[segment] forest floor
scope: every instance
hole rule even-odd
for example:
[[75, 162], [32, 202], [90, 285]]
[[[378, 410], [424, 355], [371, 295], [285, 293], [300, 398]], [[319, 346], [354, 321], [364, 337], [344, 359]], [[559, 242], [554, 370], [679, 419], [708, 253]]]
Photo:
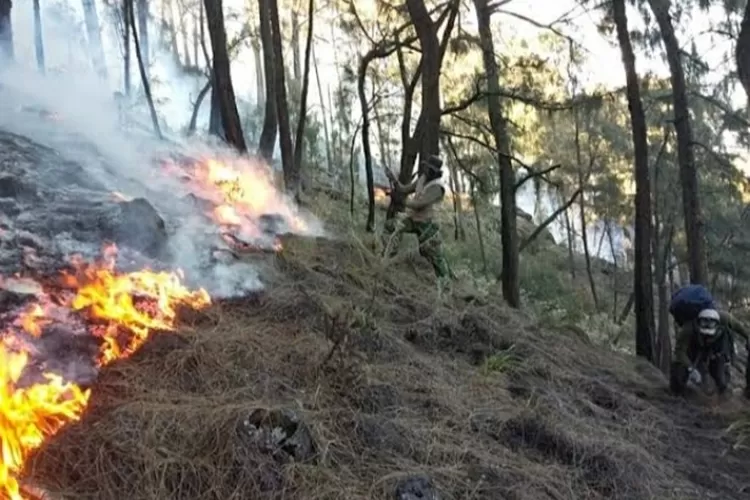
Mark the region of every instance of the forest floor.
[[503, 306], [499, 296], [473, 297], [460, 293], [439, 295], [431, 273], [418, 256], [408, 255], [390, 268], [357, 242], [289, 239], [283, 251], [265, 262], [268, 290], [253, 297], [215, 304], [211, 309], [185, 319], [181, 332], [156, 335], [138, 354], [103, 370], [84, 419], [64, 429], [28, 462], [28, 479], [63, 497], [81, 499], [374, 499], [378, 498], [558, 500], [563, 499], [750, 499], [750, 450], [734, 446], [735, 438], [725, 430], [746, 408], [740, 396], [718, 406], [706, 398], [679, 399], [669, 395], [664, 377], [651, 366], [599, 347], [566, 329], [543, 329], [526, 316]]

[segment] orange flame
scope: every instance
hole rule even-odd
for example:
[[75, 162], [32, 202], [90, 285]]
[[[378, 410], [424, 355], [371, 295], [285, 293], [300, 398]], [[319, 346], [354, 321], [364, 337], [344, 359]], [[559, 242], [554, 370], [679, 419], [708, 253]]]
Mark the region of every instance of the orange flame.
[[176, 174], [183, 179], [191, 192], [201, 199], [210, 202], [213, 207], [207, 214], [212, 220], [226, 231], [235, 235], [240, 241], [250, 241], [263, 238], [263, 229], [259, 223], [261, 216], [273, 214], [281, 217], [293, 232], [305, 232], [309, 229], [306, 224], [298, 215], [293, 206], [281, 193], [277, 188], [273, 171], [264, 165], [254, 162], [247, 158], [202, 158], [186, 166], [169, 161], [164, 163], [164, 168]]
[[[92, 327], [92, 333], [100, 337], [102, 341], [97, 361], [99, 367], [128, 356], [141, 346], [154, 331], [174, 330], [178, 307], [204, 308], [212, 302], [205, 290], [190, 291], [181, 284], [181, 273], [143, 271], [121, 274], [114, 271], [114, 246], [105, 247], [103, 261], [92, 265], [74, 259], [74, 272], [64, 273], [62, 279], [64, 291], [55, 304], [49, 295], [42, 293], [24, 310], [15, 323], [27, 334], [39, 337], [47, 324], [64, 321], [66, 313], [82, 315], [100, 328]], [[30, 359], [30, 354], [24, 347], [24, 342], [13, 341], [18, 337], [0, 334], [0, 477], [0, 498], [23, 500], [23, 496], [18, 478], [29, 455], [67, 423], [79, 420], [90, 398], [90, 391], [51, 373], [44, 374], [45, 382], [19, 387], [18, 383]], [[151, 307], [137, 305], [137, 299], [144, 299]]]

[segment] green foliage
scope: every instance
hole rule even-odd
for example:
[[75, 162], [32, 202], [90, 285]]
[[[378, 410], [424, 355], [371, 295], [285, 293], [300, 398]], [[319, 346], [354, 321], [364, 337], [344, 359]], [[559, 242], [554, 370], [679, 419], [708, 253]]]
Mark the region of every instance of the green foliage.
[[481, 368], [482, 372], [486, 375], [501, 373], [507, 373], [511, 371], [521, 363], [522, 359], [515, 351], [515, 343], [506, 349], [498, 352], [486, 358]]

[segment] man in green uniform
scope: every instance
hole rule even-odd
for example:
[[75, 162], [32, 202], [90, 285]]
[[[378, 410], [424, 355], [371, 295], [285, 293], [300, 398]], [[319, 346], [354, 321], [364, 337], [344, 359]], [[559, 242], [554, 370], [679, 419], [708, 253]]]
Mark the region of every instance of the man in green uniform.
[[434, 221], [434, 215], [435, 206], [442, 201], [445, 194], [445, 189], [441, 183], [443, 161], [437, 156], [433, 155], [420, 164], [420, 174], [416, 180], [407, 185], [400, 184], [396, 176], [387, 168], [386, 173], [396, 190], [404, 195], [415, 194], [405, 202], [407, 212], [405, 217], [388, 219], [385, 223], [383, 243], [385, 252], [391, 257], [397, 253], [402, 234], [411, 233], [417, 236], [420, 254], [429, 261], [439, 279], [452, 278], [453, 274], [443, 254], [442, 243], [439, 231], [439, 227]]
[[[730, 378], [730, 368], [735, 355], [734, 332], [748, 341], [748, 329], [730, 314], [712, 309], [703, 309], [694, 320], [686, 323], [679, 327], [676, 337], [674, 356], [670, 376], [670, 389], [677, 394], [682, 394], [689, 380], [699, 385], [707, 372], [714, 379], [719, 395], [724, 394], [729, 386]], [[749, 381], [746, 375], [745, 397], [750, 397]]]

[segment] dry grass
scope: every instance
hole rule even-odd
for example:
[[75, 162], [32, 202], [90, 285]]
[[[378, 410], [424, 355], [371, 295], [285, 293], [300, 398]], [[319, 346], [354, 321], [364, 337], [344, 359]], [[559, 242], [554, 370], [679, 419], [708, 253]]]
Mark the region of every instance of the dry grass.
[[[403, 262], [391, 273], [360, 243], [292, 240], [267, 268], [272, 285], [263, 295], [217, 305], [204, 315], [188, 318], [182, 333], [157, 335], [138, 355], [106, 370], [95, 389], [91, 407], [82, 421], [65, 429], [29, 462], [28, 479], [70, 499], [360, 499], [393, 498], [396, 485], [410, 477], [427, 477], [443, 499], [663, 499], [748, 498], [748, 451], [732, 450], [722, 433], [727, 418], [699, 403], [674, 399], [667, 394], [661, 375], [624, 357], [593, 347], [569, 331], [543, 331], [517, 312], [507, 310], [496, 296], [483, 301], [438, 297], [428, 269], [418, 260]], [[247, 436], [247, 421], [258, 408], [294, 410], [315, 440], [315, 453], [307, 460], [293, 460], [294, 451], [267, 448]]]

